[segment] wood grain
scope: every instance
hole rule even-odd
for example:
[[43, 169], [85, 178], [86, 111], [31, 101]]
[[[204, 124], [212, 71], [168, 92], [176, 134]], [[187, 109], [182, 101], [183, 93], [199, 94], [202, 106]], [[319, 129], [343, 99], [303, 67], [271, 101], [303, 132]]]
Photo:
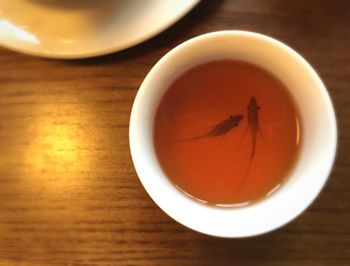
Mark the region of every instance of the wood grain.
[[[350, 265], [350, 89], [350, 0], [282, 0], [237, 0], [215, 1], [205, 0], [182, 20], [168, 30], [143, 44], [119, 53], [92, 59], [73, 61], [47, 60], [20, 54], [1, 48], [0, 55], [0, 265], [228, 265]], [[170, 219], [150, 199], [139, 182], [131, 161], [128, 143], [128, 126], [131, 107], [139, 86], [151, 67], [168, 51], [176, 45], [199, 34], [223, 29], [240, 29], [260, 32], [282, 40], [305, 56], [321, 75], [334, 101], [339, 125], [339, 145], [337, 160], [330, 180], [320, 196], [306, 212], [292, 223], [273, 233], [249, 239], [220, 239], [202, 235], [187, 229]]]

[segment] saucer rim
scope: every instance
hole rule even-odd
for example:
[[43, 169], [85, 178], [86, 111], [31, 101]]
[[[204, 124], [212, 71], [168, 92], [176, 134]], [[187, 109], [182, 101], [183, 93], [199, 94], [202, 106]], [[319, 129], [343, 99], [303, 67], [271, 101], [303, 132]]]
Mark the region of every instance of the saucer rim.
[[0, 46], [7, 49], [24, 54], [39, 57], [45, 58], [60, 59], [80, 59], [96, 57], [105, 55], [125, 50], [129, 48], [133, 47], [146, 41], [156, 36], [167, 29], [173, 25], [190, 12], [194, 7], [198, 5], [201, 0], [190, 0], [187, 4], [182, 10], [172, 17], [166, 21], [162, 21], [159, 25], [153, 24], [154, 28], [149, 32], [147, 34], [141, 35], [140, 34], [135, 37], [131, 38], [127, 42], [120, 44], [116, 43], [112, 43], [112, 45], [105, 48], [99, 49], [98, 45], [95, 49], [74, 51], [54, 50], [41, 50], [39, 45], [33, 49], [29, 46], [26, 46], [26, 48], [22, 48], [18, 47], [16, 38], [15, 36], [11, 42], [12, 46], [6, 42], [0, 37]]

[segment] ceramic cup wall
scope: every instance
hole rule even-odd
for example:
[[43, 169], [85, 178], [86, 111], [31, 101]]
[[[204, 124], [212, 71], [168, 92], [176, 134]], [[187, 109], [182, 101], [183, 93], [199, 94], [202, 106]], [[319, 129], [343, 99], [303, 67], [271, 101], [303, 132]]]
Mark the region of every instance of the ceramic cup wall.
[[[130, 123], [130, 145], [133, 161], [140, 180], [150, 196], [161, 209], [178, 222], [192, 229], [205, 234], [222, 237], [247, 237], [269, 232], [291, 221], [304, 211], [318, 195], [323, 187], [330, 173], [335, 156], [337, 139], [337, 129], [334, 111], [330, 98], [324, 85], [314, 69], [296, 52], [284, 44], [272, 38], [256, 33], [241, 31], [223, 31], [206, 34], [190, 40], [176, 47], [162, 58], [153, 68], [146, 77], [139, 90], [133, 106]], [[176, 188], [167, 178], [158, 163], [153, 144], [153, 126], [156, 109], [168, 86], [181, 74], [195, 65], [217, 59], [233, 59], [246, 61], [262, 67], [272, 73], [285, 84], [293, 98], [300, 113], [302, 132], [302, 141], [299, 158], [284, 184], [272, 195], [254, 204], [237, 208], [222, 208], [203, 204], [192, 199]]]

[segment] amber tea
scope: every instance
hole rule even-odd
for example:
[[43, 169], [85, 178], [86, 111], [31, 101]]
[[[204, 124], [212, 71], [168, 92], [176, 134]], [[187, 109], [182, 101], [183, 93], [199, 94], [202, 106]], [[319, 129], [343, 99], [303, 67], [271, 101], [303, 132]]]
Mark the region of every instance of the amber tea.
[[154, 144], [158, 159], [163, 170], [169, 179], [181, 190], [193, 198], [207, 203], [224, 205], [245, 204], [258, 200], [268, 195], [282, 184], [296, 160], [301, 137], [298, 113], [292, 98], [283, 84], [270, 73], [259, 67], [246, 62], [231, 60], [221, 60], [205, 63], [195, 67], [184, 73], [171, 84], [159, 105], [156, 114], [154, 124]]

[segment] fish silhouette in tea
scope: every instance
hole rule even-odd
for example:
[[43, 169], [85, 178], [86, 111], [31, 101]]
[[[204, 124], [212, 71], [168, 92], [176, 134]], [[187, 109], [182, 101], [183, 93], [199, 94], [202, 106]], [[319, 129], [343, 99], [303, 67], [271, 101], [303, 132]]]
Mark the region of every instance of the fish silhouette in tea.
[[206, 133], [202, 135], [190, 138], [182, 139], [178, 141], [184, 141], [197, 140], [210, 137], [215, 137], [222, 136], [229, 132], [233, 128], [238, 126], [241, 121], [243, 117], [243, 115], [237, 115], [233, 116], [231, 115], [230, 117], [224, 120], [212, 127], [212, 129]]
[[[248, 118], [248, 123], [247, 130], [249, 126], [252, 138], [252, 148], [251, 152], [248, 166], [245, 174], [241, 183], [238, 188], [240, 189], [243, 185], [246, 179], [246, 177], [248, 173], [251, 166], [252, 161], [255, 154], [258, 134], [260, 134], [261, 139], [264, 144], [265, 148], [267, 146], [266, 145], [263, 137], [261, 131], [259, 121], [259, 113], [260, 109], [261, 109], [256, 100], [255, 97], [251, 97], [247, 108], [248, 110], [247, 114]], [[246, 132], [245, 130], [243, 138]]]
[[248, 125], [250, 129], [252, 137], [252, 149], [250, 159], [254, 158], [256, 147], [257, 138], [258, 132], [265, 146], [265, 142], [262, 136], [262, 135], [259, 123], [259, 114], [260, 108], [257, 103], [256, 99], [253, 96], [250, 100], [248, 107]]

